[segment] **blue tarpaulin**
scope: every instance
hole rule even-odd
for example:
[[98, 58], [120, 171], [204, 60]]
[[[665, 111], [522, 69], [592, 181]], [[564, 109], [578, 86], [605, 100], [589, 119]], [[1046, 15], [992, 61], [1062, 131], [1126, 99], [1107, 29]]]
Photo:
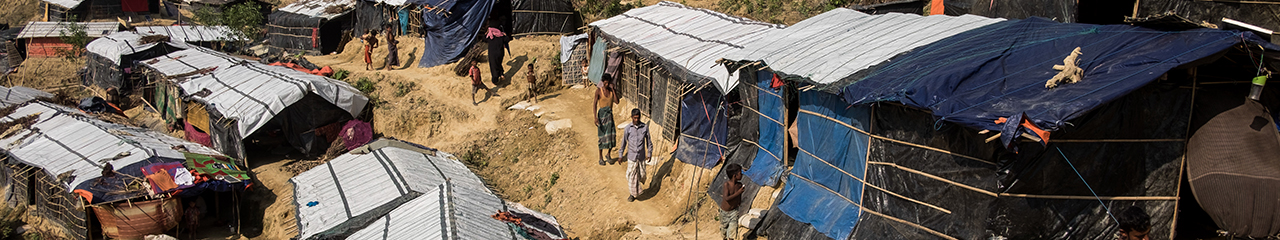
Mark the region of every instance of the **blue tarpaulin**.
[[[1000, 22], [964, 32], [916, 49], [893, 59], [866, 73], [864, 77], [842, 88], [841, 94], [848, 103], [863, 104], [881, 101], [896, 101], [909, 106], [928, 110], [941, 119], [980, 129], [1000, 131], [1002, 126], [993, 122], [999, 118], [1026, 114], [1026, 119], [1043, 129], [1053, 131], [1097, 106], [1111, 101], [1153, 81], [1172, 68], [1214, 55], [1242, 42], [1261, 44], [1270, 50], [1277, 47], [1250, 33], [1209, 29], [1198, 29], [1176, 32], [1161, 31], [1126, 25], [1063, 24], [1040, 18]], [[1083, 80], [1077, 83], [1063, 84], [1051, 89], [1045, 87], [1046, 82], [1059, 72], [1052, 67], [1062, 64], [1075, 47], [1082, 48], [1077, 63], [1084, 71]]]
[[[788, 176], [787, 185], [777, 207], [795, 220], [811, 224], [813, 228], [834, 239], [847, 239], [860, 217], [863, 183], [858, 179], [864, 179], [869, 136], [853, 130], [846, 125], [866, 130], [870, 121], [870, 107], [848, 105], [837, 96], [819, 91], [801, 91], [799, 98], [801, 111], [796, 118], [799, 138], [797, 142], [799, 150], [793, 168]], [[835, 119], [841, 123], [830, 120]]]
[[757, 71], [756, 87], [750, 88], [757, 92], [758, 115], [759, 137], [757, 141], [758, 147], [755, 157], [750, 166], [743, 173], [753, 181], [762, 185], [775, 186], [784, 168], [782, 157], [786, 152], [782, 149], [785, 142], [785, 127], [782, 122], [786, 119], [783, 114], [786, 106], [784, 106], [781, 91], [771, 88], [772, 81], [774, 74], [767, 70]]
[[676, 152], [676, 158], [686, 163], [709, 169], [717, 165], [721, 157], [726, 154], [725, 141], [728, 133], [727, 124], [728, 120], [725, 109], [721, 104], [723, 96], [715, 87], [706, 87], [686, 95], [681, 101], [680, 116], [680, 128], [681, 134]]
[[423, 55], [419, 63], [419, 67], [427, 68], [450, 63], [461, 57], [473, 44], [481, 30], [485, 29], [484, 22], [488, 17], [493, 6], [495, 0], [410, 0], [409, 3], [447, 9], [447, 15], [438, 10], [424, 9], [422, 14], [425, 34], [424, 39], [425, 45]]

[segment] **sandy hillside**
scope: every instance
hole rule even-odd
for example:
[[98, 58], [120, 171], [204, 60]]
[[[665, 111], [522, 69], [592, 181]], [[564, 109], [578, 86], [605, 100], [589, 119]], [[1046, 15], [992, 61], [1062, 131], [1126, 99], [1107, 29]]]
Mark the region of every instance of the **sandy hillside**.
[[[558, 47], [558, 36], [536, 36], [519, 39], [511, 43], [511, 52], [503, 64], [509, 78], [518, 80], [495, 85], [487, 74], [488, 63], [479, 64], [485, 73], [484, 82], [496, 90], [497, 95], [483, 101], [484, 93], [477, 93], [478, 106], [471, 103], [469, 78], [452, 74], [452, 64], [430, 68], [416, 68], [416, 60], [421, 55], [422, 39], [400, 37], [401, 60], [407, 62], [402, 67], [386, 69], [382, 58], [386, 53], [385, 47], [374, 50], [374, 71], [365, 71], [359, 51], [307, 58], [316, 64], [353, 71], [347, 82], [355, 82], [362, 78], [375, 83], [374, 129], [384, 135], [419, 143], [453, 153], [465, 161], [505, 198], [554, 215], [561, 221], [570, 235], [579, 239], [618, 239], [623, 237], [653, 239], [690, 239], [697, 235], [699, 239], [718, 239], [714, 204], [702, 194], [715, 171], [691, 167], [670, 157], [671, 145], [657, 146], [657, 164], [648, 167], [650, 180], [644, 184], [649, 190], [635, 202], [626, 202], [625, 163], [602, 166], [596, 164], [596, 141], [590, 106], [593, 87], [575, 88], [560, 87], [557, 91], [539, 96], [539, 112], [505, 109], [524, 98], [526, 90], [523, 65], [536, 58], [536, 68], [542, 71], [551, 70]], [[270, 239], [291, 234], [291, 222], [275, 220], [281, 218], [292, 219], [287, 177], [263, 175], [260, 179], [275, 196], [274, 202], [264, 205], [264, 232], [256, 238]], [[254, 171], [260, 175], [288, 174], [288, 164], [273, 163], [254, 167]], [[553, 134], [545, 132], [544, 123], [568, 118], [573, 128]], [[351, 42], [346, 49], [361, 49], [360, 42]], [[625, 119], [621, 110], [615, 119]], [[618, 106], [614, 109], [630, 109], [630, 106]]]

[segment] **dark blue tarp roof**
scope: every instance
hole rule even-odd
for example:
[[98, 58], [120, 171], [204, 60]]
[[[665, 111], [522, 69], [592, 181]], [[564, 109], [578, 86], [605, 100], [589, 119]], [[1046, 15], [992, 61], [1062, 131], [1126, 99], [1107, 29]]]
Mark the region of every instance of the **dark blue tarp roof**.
[[[850, 104], [863, 104], [881, 101], [896, 101], [909, 106], [928, 110], [941, 119], [980, 129], [1000, 130], [1002, 126], [993, 122], [999, 118], [1015, 116], [1025, 113], [1028, 119], [1041, 128], [1052, 131], [1099, 105], [1109, 102], [1153, 81], [1172, 68], [1212, 56], [1240, 43], [1261, 44], [1269, 50], [1276, 50], [1277, 46], [1270, 44], [1251, 33], [1210, 29], [1199, 29], [1175, 32], [1160, 31], [1125, 25], [1063, 24], [1040, 18], [1000, 22], [965, 32], [916, 49], [864, 72], [865, 76], [842, 88], [841, 95]], [[1051, 67], [1062, 62], [1076, 46], [1083, 49], [1077, 63], [1085, 70], [1082, 82], [1046, 89], [1044, 84], [1058, 72]]]
[[494, 4], [495, 0], [409, 0], [408, 3], [448, 9], [447, 14], [440, 14], [436, 11], [423, 10], [424, 34], [425, 45], [423, 55], [419, 63], [419, 67], [432, 67], [449, 63], [454, 61], [461, 57], [474, 42], [481, 30], [487, 28], [483, 24], [488, 17]]

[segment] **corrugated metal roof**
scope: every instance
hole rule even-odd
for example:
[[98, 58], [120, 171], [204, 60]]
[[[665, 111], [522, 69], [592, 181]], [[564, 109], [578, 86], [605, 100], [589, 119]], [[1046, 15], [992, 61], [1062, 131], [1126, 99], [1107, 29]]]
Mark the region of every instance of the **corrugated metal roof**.
[[487, 191], [468, 188], [458, 188], [446, 183], [435, 188], [410, 201], [403, 204], [347, 238], [352, 240], [397, 239], [515, 239], [516, 235], [506, 223], [495, 219], [489, 216], [505, 209], [503, 201], [493, 194]]
[[411, 197], [410, 192], [427, 192], [445, 183], [446, 179], [457, 189], [468, 189], [485, 193], [497, 200], [479, 178], [449, 153], [437, 152], [435, 157], [416, 151], [394, 147], [384, 147], [365, 154], [348, 153], [293, 177], [290, 181], [294, 186], [294, 199], [297, 210], [298, 229], [301, 239], [307, 239], [321, 232], [331, 232], [333, 228], [353, 220], [360, 221], [359, 216], [381, 216], [395, 207], [386, 204], [397, 204], [396, 200]]
[[[72, 24], [71, 22], [28, 22], [16, 38], [20, 39], [27, 38], [33, 38], [56, 37], [62, 36], [62, 32], [66, 31], [65, 24]], [[119, 31], [120, 24], [116, 22], [81, 22], [73, 24], [85, 25], [86, 34], [90, 37], [101, 37]]]
[[13, 160], [44, 169], [53, 177], [70, 171], [74, 177], [69, 179], [67, 191], [70, 191], [83, 182], [99, 177], [102, 171], [101, 166], [105, 163], [110, 163], [118, 170], [128, 165], [146, 160], [152, 157], [161, 157], [173, 159], [185, 159], [184, 154], [173, 149], [176, 145], [185, 147], [189, 152], [208, 155], [222, 155], [213, 149], [150, 130], [105, 122], [82, 114], [76, 109], [38, 101], [16, 109], [11, 115], [3, 117], [0, 121], [12, 121], [18, 118], [34, 114], [39, 116], [36, 123], [4, 139], [0, 139], [0, 147], [9, 152]]
[[234, 65], [247, 62], [247, 60], [231, 56], [227, 54], [203, 47], [193, 46], [192, 48], [167, 54], [167, 55], [143, 61], [142, 64], [156, 70], [161, 74], [165, 76], [173, 76], [181, 74], [190, 73], [204, 68], [225, 69]]
[[800, 22], [783, 30], [772, 33], [768, 39], [747, 43], [743, 50], [723, 57], [734, 60], [764, 60], [770, 68], [783, 73], [805, 77], [819, 83], [831, 83], [905, 52], [959, 33], [1005, 20], [971, 15], [965, 15], [957, 17], [941, 15], [925, 16], [910, 14], [892, 13], [880, 15], [871, 15], [848, 9], [838, 8]]
[[[290, 4], [276, 10], [280, 11], [294, 13], [313, 17], [317, 17], [325, 19], [330, 19], [347, 14], [354, 9], [355, 0], [305, 0]], [[346, 9], [338, 13], [329, 13], [325, 10], [333, 6], [340, 6]]]
[[[664, 1], [651, 6], [630, 10], [620, 15], [591, 23], [604, 33], [628, 44], [638, 47], [637, 51], [647, 51], [684, 69], [668, 69], [673, 74], [694, 82], [715, 81], [722, 91], [733, 88], [737, 82], [730, 79], [723, 67], [717, 67], [717, 60], [741, 49], [747, 44], [769, 37], [778, 37], [777, 31], [785, 26], [766, 23], [707, 10]], [[685, 76], [675, 71], [687, 71], [693, 75]]]
[[229, 27], [225, 26], [140, 26], [135, 28], [137, 32], [143, 35], [163, 35], [170, 36], [171, 41], [196, 42], [234, 41], [240, 39], [234, 35]]
[[78, 7], [84, 0], [44, 0], [44, 1], [64, 7], [70, 9]]
[[148, 50], [161, 44], [167, 44], [174, 47], [183, 49], [190, 48], [188, 44], [181, 42], [157, 42], [142, 44], [141, 38], [145, 35], [130, 31], [121, 31], [94, 40], [87, 44], [85, 48], [88, 52], [107, 58], [118, 65], [122, 55], [128, 55]]
[[54, 95], [43, 91], [22, 86], [6, 87], [0, 86], [0, 107], [7, 107], [24, 103], [40, 98], [52, 98]]
[[[240, 136], [248, 136], [266, 123], [286, 107], [302, 99], [308, 93], [314, 93], [347, 112], [353, 117], [359, 115], [369, 99], [348, 83], [291, 69], [286, 67], [272, 66], [256, 62], [221, 68], [208, 74], [177, 83], [192, 99], [211, 104], [224, 116], [238, 119]], [[197, 94], [207, 90], [209, 94]], [[195, 66], [199, 69], [205, 66]]]

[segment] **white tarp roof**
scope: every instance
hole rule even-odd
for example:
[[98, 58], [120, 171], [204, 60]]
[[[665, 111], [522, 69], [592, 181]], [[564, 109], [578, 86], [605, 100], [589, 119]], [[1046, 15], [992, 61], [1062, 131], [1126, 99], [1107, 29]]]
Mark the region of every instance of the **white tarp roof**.
[[[326, 232], [342, 224], [352, 220], [360, 221], [359, 216], [370, 214], [375, 217], [381, 216], [395, 208], [378, 208], [388, 204], [394, 204], [398, 198], [411, 197], [411, 192], [422, 193], [429, 192], [447, 181], [456, 189], [466, 189], [487, 194], [500, 204], [500, 200], [490, 192], [481, 180], [453, 156], [439, 151], [433, 156], [417, 151], [396, 147], [383, 147], [364, 154], [347, 153], [289, 179], [294, 186], [294, 199], [297, 210], [298, 229], [301, 239], [308, 239], [319, 233]], [[459, 238], [464, 239], [489, 239], [485, 238]]]
[[171, 41], [196, 42], [236, 41], [238, 38], [234, 35], [229, 27], [225, 26], [140, 26], [135, 28], [139, 34], [146, 35], [163, 35], [171, 37]]
[[[288, 12], [313, 17], [317, 17], [325, 19], [331, 19], [348, 13], [354, 9], [355, 0], [302, 0], [277, 9], [279, 11]], [[346, 10], [339, 13], [327, 13], [326, 9], [332, 6], [343, 6]]]
[[163, 56], [144, 61], [143, 60], [142, 64], [156, 70], [161, 74], [165, 76], [172, 76], [194, 72], [206, 68], [225, 69], [231, 66], [247, 62], [247, 60], [231, 56], [227, 54], [203, 47], [193, 46], [192, 48], [167, 54]]
[[65, 8], [70, 9], [75, 8], [81, 4], [84, 0], [43, 0], [46, 1], [46, 2], [61, 6]]
[[184, 49], [192, 47], [186, 43], [169, 41], [141, 44], [143, 35], [132, 31], [121, 31], [94, 40], [87, 44], [85, 48], [88, 52], [93, 53], [108, 59], [119, 66], [121, 56], [128, 55], [148, 50], [161, 44], [166, 44], [173, 47]]
[[66, 25], [73, 24], [82, 25], [86, 27], [85, 31], [88, 37], [95, 38], [104, 36], [119, 31], [120, 26], [119, 22], [29, 22], [27, 24], [15, 38], [19, 39], [32, 38], [58, 37], [62, 36], [64, 31], [70, 34], [69, 30], [66, 29]]
[[[360, 114], [368, 100], [361, 92], [345, 82], [302, 72], [286, 67], [272, 66], [256, 62], [241, 64], [219, 69], [210, 73], [177, 83], [192, 99], [211, 104], [215, 109], [226, 117], [238, 119], [240, 136], [247, 137], [265, 124], [286, 107], [300, 100], [309, 93], [313, 93], [344, 110], [354, 117]], [[198, 69], [206, 66], [197, 66]]]
[[871, 15], [844, 8], [839, 8], [810, 18], [771, 34], [769, 38], [745, 44], [744, 50], [723, 57], [733, 60], [764, 60], [773, 70], [788, 74], [806, 77], [818, 83], [831, 83], [889, 59], [897, 55], [956, 34], [1005, 20], [971, 15], [965, 15], [957, 17], [941, 15], [925, 16], [911, 14], [891, 13], [880, 15]]
[[[110, 163], [118, 170], [131, 164], [141, 162], [153, 157], [161, 157], [173, 159], [186, 159], [182, 153], [174, 149], [175, 146], [182, 146], [192, 153], [221, 156], [217, 151], [204, 146], [150, 130], [105, 122], [83, 114], [77, 109], [37, 101], [17, 109], [11, 114], [0, 119], [5, 122], [33, 114], [39, 114], [36, 123], [1, 140], [0, 147], [9, 152], [10, 156], [23, 163], [44, 169], [52, 176], [70, 172], [74, 177], [69, 179], [67, 191], [71, 191], [81, 183], [99, 177], [104, 163]], [[128, 154], [112, 161], [123, 153]]]
[[501, 199], [486, 190], [466, 188], [457, 188], [445, 183], [398, 207], [347, 238], [351, 240], [429, 239], [512, 239], [516, 237], [506, 223], [489, 216], [505, 209]]
[[22, 86], [6, 87], [0, 86], [0, 107], [7, 107], [24, 103], [40, 98], [53, 98], [55, 95], [39, 90]]
[[[705, 82], [703, 79], [714, 81], [723, 93], [737, 85], [737, 80], [732, 80], [723, 67], [717, 67], [717, 60], [741, 49], [747, 44], [771, 37], [780, 37], [777, 33], [784, 25], [771, 24], [665, 1], [651, 6], [630, 10], [620, 15], [591, 23], [604, 33], [636, 47], [638, 51], [647, 51], [675, 64], [694, 75], [691, 76], [677, 76], [696, 83]], [[677, 69], [668, 69], [674, 75], [680, 75]]]

